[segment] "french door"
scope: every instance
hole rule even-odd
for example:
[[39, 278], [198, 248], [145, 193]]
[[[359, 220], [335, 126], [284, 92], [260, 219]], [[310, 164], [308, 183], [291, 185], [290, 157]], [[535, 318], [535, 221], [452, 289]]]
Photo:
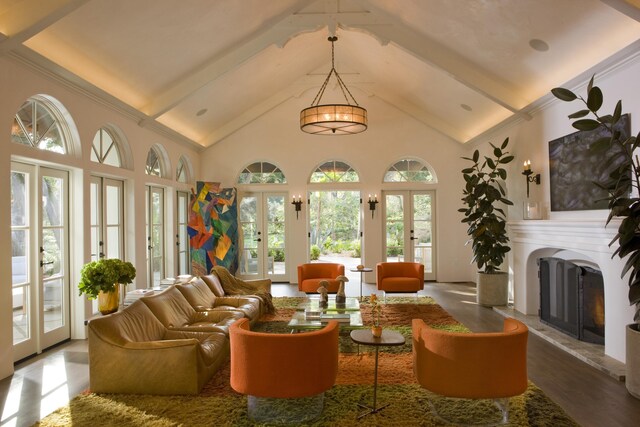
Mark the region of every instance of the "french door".
[[309, 252], [311, 262], [333, 262], [345, 265], [347, 271], [361, 263], [361, 236], [362, 212], [361, 195], [360, 191], [346, 190], [324, 190], [309, 192]]
[[43, 350], [70, 337], [70, 327], [68, 255], [68, 172], [38, 166], [12, 162], [11, 171], [12, 290], [14, 360], [19, 360]]
[[286, 235], [286, 213], [287, 193], [268, 193], [246, 193], [240, 195], [239, 206], [239, 217], [242, 242], [240, 250], [239, 263], [239, 276], [246, 279], [267, 277], [274, 281], [288, 281]]
[[[91, 260], [95, 261], [104, 258], [111, 258], [124, 259], [123, 247], [124, 233], [124, 181], [116, 180], [102, 177], [92, 176], [90, 182], [90, 210]], [[98, 301], [93, 299], [92, 308], [94, 313], [98, 312]], [[126, 288], [121, 291], [126, 293]]]
[[434, 236], [435, 224], [434, 220], [435, 204], [435, 193], [431, 191], [389, 191], [384, 193], [385, 237], [385, 256], [387, 262], [402, 261], [423, 263], [425, 267], [425, 280], [436, 280], [435, 261], [435, 240]]
[[177, 221], [176, 236], [176, 275], [190, 274], [191, 270], [189, 246], [189, 239], [187, 230], [188, 222], [188, 218], [189, 200], [190, 196], [188, 192], [177, 191], [177, 210], [176, 215]]
[[164, 188], [152, 186], [146, 186], [146, 213], [147, 253], [148, 287], [154, 287], [159, 286], [161, 280], [165, 278], [165, 261], [164, 257], [165, 251], [164, 221], [165, 215]]
[[106, 258], [114, 258], [123, 259], [124, 219], [124, 181], [92, 176], [90, 184], [90, 203], [91, 207], [90, 216], [91, 238], [91, 261]]

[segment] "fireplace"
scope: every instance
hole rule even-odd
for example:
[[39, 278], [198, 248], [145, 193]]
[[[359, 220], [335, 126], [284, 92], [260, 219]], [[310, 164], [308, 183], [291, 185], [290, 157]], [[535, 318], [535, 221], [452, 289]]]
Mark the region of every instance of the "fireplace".
[[604, 311], [604, 286], [602, 273], [598, 270], [587, 266], [581, 266], [567, 260], [552, 257], [538, 258], [540, 289], [540, 309], [539, 313], [541, 321], [582, 341], [604, 345], [605, 324]]

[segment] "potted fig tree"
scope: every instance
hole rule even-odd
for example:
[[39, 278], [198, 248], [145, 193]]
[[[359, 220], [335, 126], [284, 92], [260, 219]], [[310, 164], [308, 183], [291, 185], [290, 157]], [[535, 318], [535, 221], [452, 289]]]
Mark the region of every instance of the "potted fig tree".
[[467, 244], [472, 243], [473, 261], [479, 269], [477, 279], [477, 303], [484, 306], [495, 306], [506, 305], [508, 301], [508, 274], [499, 270], [506, 255], [510, 250], [506, 226], [506, 213], [503, 207], [514, 204], [506, 198], [506, 191], [499, 181], [505, 181], [507, 177], [506, 165], [515, 158], [506, 151], [510, 138], [506, 138], [499, 147], [491, 143], [493, 156], [485, 156], [481, 158], [479, 150], [475, 150], [471, 158], [462, 157], [472, 164], [462, 170], [465, 183], [462, 200], [466, 206], [458, 210], [464, 214], [462, 221], [468, 225], [467, 233], [469, 237]]
[[136, 275], [136, 270], [130, 262], [126, 262], [119, 259], [102, 259], [90, 262], [84, 265], [81, 271], [81, 279], [78, 286], [80, 295], [86, 294], [89, 299], [98, 299], [98, 309], [103, 314], [109, 314], [118, 310], [119, 304], [119, 296], [120, 284], [128, 284], [132, 282]]
[[621, 219], [617, 232], [609, 246], [617, 245], [613, 255], [625, 260], [621, 275], [623, 277], [628, 274], [629, 291], [628, 295], [629, 303], [635, 307], [634, 323], [627, 325], [626, 334], [626, 388], [635, 397], [640, 399], [640, 199], [638, 195], [640, 188], [640, 165], [638, 155], [638, 148], [640, 144], [640, 132], [637, 136], [625, 135], [616, 127], [622, 116], [622, 102], [618, 101], [612, 114], [603, 114], [599, 112], [603, 102], [603, 94], [600, 88], [594, 85], [593, 76], [587, 85], [587, 100], [564, 88], [555, 88], [551, 91], [556, 98], [568, 102], [579, 100], [585, 107], [567, 117], [576, 120], [571, 124], [574, 128], [584, 131], [594, 130], [599, 128], [605, 130], [605, 136], [594, 142], [590, 147], [591, 152], [602, 154], [602, 164], [608, 168], [608, 180], [594, 183], [609, 193], [607, 198], [609, 213], [605, 226], [614, 218]]

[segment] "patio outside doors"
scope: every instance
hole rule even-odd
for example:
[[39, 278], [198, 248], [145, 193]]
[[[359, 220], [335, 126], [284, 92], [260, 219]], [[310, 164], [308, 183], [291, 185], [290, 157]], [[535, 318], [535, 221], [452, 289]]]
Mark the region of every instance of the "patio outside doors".
[[240, 230], [241, 236], [238, 273], [240, 277], [245, 279], [260, 278], [269, 278], [275, 282], [284, 282], [289, 280], [286, 268], [287, 251], [286, 242], [286, 223], [285, 218], [287, 198], [287, 193], [256, 193], [241, 193], [239, 203]]
[[390, 191], [384, 192], [385, 236], [385, 256], [387, 262], [395, 262], [402, 261], [423, 263], [425, 267], [425, 280], [436, 280], [435, 263], [435, 240], [434, 236], [435, 224], [433, 212], [435, 212], [435, 193], [431, 191]]

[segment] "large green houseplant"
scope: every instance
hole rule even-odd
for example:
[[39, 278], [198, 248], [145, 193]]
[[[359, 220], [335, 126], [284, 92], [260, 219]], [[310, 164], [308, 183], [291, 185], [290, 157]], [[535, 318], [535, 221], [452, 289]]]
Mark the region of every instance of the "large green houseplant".
[[136, 275], [136, 271], [132, 264], [118, 259], [101, 259], [99, 260], [90, 262], [84, 265], [81, 271], [81, 279], [78, 286], [80, 295], [86, 294], [89, 299], [98, 299], [99, 310], [102, 314], [106, 314], [117, 311], [119, 302], [119, 284], [131, 284]]
[[463, 157], [467, 161], [471, 162], [471, 166], [464, 168], [462, 172], [465, 182], [462, 200], [466, 206], [458, 210], [464, 214], [462, 222], [468, 224], [467, 234], [470, 238], [467, 243], [472, 243], [473, 259], [479, 270], [477, 284], [477, 302], [484, 306], [506, 305], [508, 301], [508, 275], [498, 270], [506, 255], [510, 250], [506, 227], [506, 213], [501, 206], [514, 204], [506, 198], [506, 191], [499, 181], [505, 181], [507, 177], [506, 165], [515, 158], [506, 151], [510, 138], [506, 138], [499, 148], [491, 143], [493, 157], [485, 156], [481, 159], [479, 151], [475, 150], [471, 158]]
[[606, 199], [608, 203], [609, 214], [605, 226], [614, 218], [621, 219], [617, 232], [610, 245], [618, 244], [613, 255], [625, 260], [621, 274], [623, 278], [627, 273], [629, 289], [628, 296], [630, 304], [635, 306], [634, 324], [627, 325], [626, 356], [627, 373], [626, 382], [627, 388], [632, 395], [640, 399], [640, 214], [640, 199], [638, 195], [640, 188], [640, 163], [637, 150], [640, 145], [640, 133], [636, 136], [625, 136], [615, 127], [622, 117], [622, 101], [618, 101], [612, 114], [601, 114], [599, 111], [603, 103], [603, 94], [600, 88], [594, 85], [593, 76], [587, 85], [587, 100], [565, 88], [555, 88], [551, 91], [556, 98], [568, 102], [579, 100], [586, 107], [568, 116], [571, 119], [576, 119], [571, 125], [580, 131], [591, 131], [599, 128], [605, 130], [605, 136], [594, 142], [590, 147], [591, 151], [602, 154], [603, 166], [608, 168], [608, 180], [594, 183], [607, 191], [609, 195]]

